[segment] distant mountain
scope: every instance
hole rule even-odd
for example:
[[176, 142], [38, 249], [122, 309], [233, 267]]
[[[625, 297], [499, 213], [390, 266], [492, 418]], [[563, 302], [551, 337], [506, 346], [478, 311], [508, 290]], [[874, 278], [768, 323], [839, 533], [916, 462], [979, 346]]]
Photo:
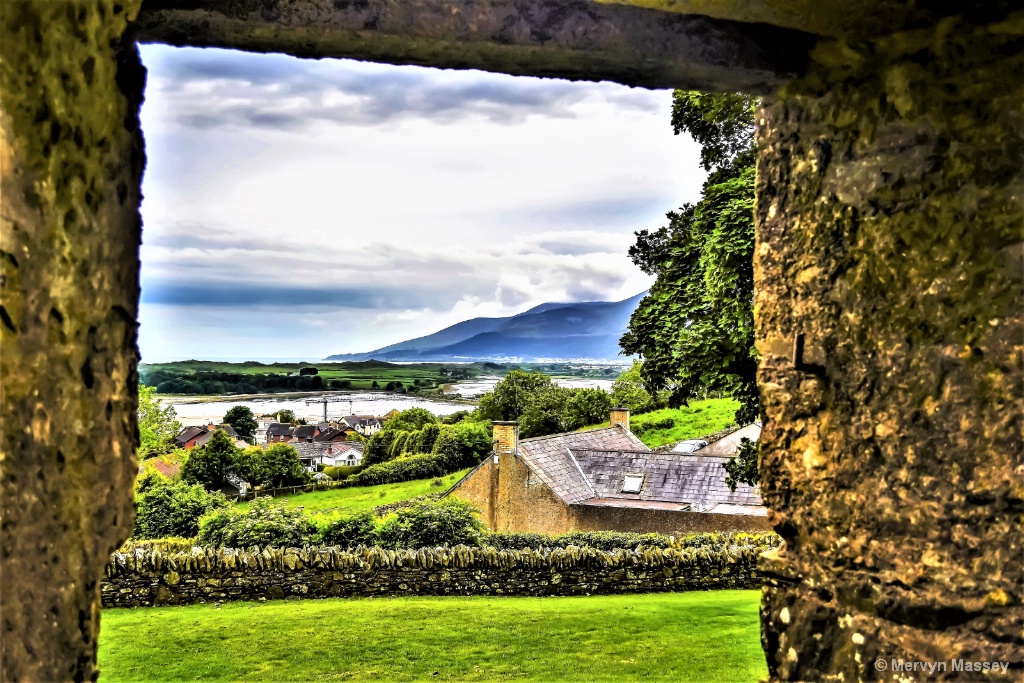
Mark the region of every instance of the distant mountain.
[[504, 318], [476, 318], [461, 322], [433, 334], [394, 344], [365, 353], [331, 355], [326, 359], [331, 361], [366, 360], [399, 361], [449, 361], [517, 360], [527, 362], [550, 359], [623, 360], [617, 343], [644, 293], [619, 302], [546, 303], [517, 315]]

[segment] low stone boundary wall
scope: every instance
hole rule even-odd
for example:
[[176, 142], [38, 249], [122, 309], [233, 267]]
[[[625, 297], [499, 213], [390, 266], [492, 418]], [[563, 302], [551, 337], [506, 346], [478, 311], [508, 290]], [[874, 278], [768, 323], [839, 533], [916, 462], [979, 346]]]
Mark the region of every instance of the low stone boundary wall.
[[432, 595], [502, 595], [545, 596], [759, 588], [763, 582], [756, 568], [758, 548], [735, 546], [717, 551], [699, 548], [602, 551], [586, 548], [499, 551], [492, 548], [457, 547], [398, 551], [363, 547], [348, 551], [332, 548], [242, 550], [193, 547], [190, 552], [168, 553], [146, 549], [113, 553], [102, 582], [102, 599], [104, 607], [129, 607], [221, 601], [351, 596]]

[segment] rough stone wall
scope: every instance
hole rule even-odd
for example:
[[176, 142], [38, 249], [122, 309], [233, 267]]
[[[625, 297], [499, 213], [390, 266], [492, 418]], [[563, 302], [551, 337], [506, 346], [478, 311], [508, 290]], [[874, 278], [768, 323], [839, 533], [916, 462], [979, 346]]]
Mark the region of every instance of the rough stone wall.
[[484, 522], [494, 531], [531, 531], [557, 535], [573, 530], [571, 511], [561, 500], [529, 470], [519, 457], [507, 454], [499, 456], [499, 464], [495, 466], [491, 457], [454, 487], [451, 495], [471, 503], [481, 511]]
[[131, 607], [211, 601], [360, 596], [418, 595], [515, 595], [544, 596], [757, 588], [761, 586], [754, 549], [711, 553], [690, 549], [603, 552], [589, 548], [570, 548], [547, 551], [502, 551], [463, 547], [394, 551], [377, 548], [342, 551], [336, 548], [306, 549], [267, 549], [261, 552], [203, 549], [188, 553], [135, 552], [113, 556], [101, 588], [105, 607]]
[[530, 531], [555, 535], [574, 530], [570, 508], [545, 484], [534, 474], [519, 456], [501, 456], [495, 523], [493, 531]]
[[588, 506], [573, 506], [573, 530], [590, 531], [632, 531], [644, 533], [660, 533], [677, 536], [693, 533], [718, 531], [722, 532], [739, 531], [752, 532], [773, 530], [766, 517], [746, 515], [717, 514], [700, 512]]
[[762, 494], [786, 546], [761, 564], [769, 579], [762, 606], [762, 638], [773, 680], [895, 680], [901, 673], [875, 671], [874, 660], [948, 661], [952, 658], [1011, 661], [1010, 678], [1024, 674], [1022, 543], [1022, 395], [1024, 206], [1024, 13], [998, 23], [980, 27], [952, 21], [862, 44], [830, 42], [817, 47], [809, 73], [765, 105], [759, 127], [755, 316], [762, 359], [759, 380], [766, 417], [761, 448]]
[[90, 680], [95, 677], [96, 638], [99, 625], [99, 580], [110, 553], [127, 537], [133, 525], [132, 484], [136, 467], [136, 347], [140, 182], [144, 158], [137, 117], [145, 74], [132, 45], [122, 50], [118, 41], [138, 3], [133, 0], [26, 2], [6, 0], [0, 4], [0, 330], [0, 402], [4, 405], [0, 465], [2, 494], [0, 679], [12, 681]]

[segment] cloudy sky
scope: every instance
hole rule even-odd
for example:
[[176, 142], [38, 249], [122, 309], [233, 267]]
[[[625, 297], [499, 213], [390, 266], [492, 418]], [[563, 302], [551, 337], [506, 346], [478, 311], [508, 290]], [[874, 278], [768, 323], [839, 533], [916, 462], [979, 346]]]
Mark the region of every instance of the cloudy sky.
[[365, 351], [437, 330], [470, 317], [511, 315], [547, 301], [621, 300], [644, 290], [651, 282], [626, 257], [635, 230], [661, 226], [666, 212], [700, 195], [699, 149], [689, 137], [674, 136], [669, 123], [671, 92], [460, 71], [388, 66], [344, 60], [302, 60], [290, 57], [150, 45], [140, 47], [149, 75], [142, 115], [149, 158], [143, 186], [142, 300], [140, 342], [144, 362], [184, 359], [317, 359], [333, 353]]

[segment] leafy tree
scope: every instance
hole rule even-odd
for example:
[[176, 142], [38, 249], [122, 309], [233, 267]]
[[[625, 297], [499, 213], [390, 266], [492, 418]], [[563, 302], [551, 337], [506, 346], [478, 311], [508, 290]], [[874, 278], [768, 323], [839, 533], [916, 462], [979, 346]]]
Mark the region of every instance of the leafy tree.
[[519, 433], [522, 438], [529, 438], [567, 431], [571, 429], [565, 412], [566, 405], [571, 394], [570, 390], [562, 388], [549, 381], [549, 383], [538, 387], [536, 391], [525, 401], [523, 410], [519, 418]]
[[289, 444], [284, 443], [272, 444], [263, 452], [260, 470], [260, 484], [276, 487], [303, 484], [309, 481], [310, 475], [302, 465], [297, 450]]
[[253, 546], [300, 547], [315, 543], [319, 534], [313, 521], [299, 508], [290, 508], [283, 501], [275, 505], [269, 498], [257, 498], [251, 502], [246, 510], [233, 506], [213, 511], [200, 519], [198, 539], [201, 543], [218, 547], [248, 548]]
[[371, 386], [372, 389], [379, 389], [379, 384], [377, 380], [373, 380]]
[[656, 398], [647, 389], [642, 374], [642, 362], [636, 360], [631, 367], [620, 375], [612, 384], [611, 399], [613, 403], [626, 406], [634, 414], [649, 412], [657, 408]]
[[139, 385], [138, 422], [140, 438], [139, 457], [144, 459], [157, 454], [165, 453], [173, 448], [173, 439], [182, 431], [182, 425], [176, 419], [176, 412], [172, 406], [164, 406], [161, 401], [155, 398], [156, 388], [149, 386]]
[[753, 486], [757, 486], [759, 480], [758, 467], [758, 444], [745, 437], [742, 439], [736, 455], [723, 465], [727, 474], [725, 482], [733, 492], [739, 482]]
[[363, 462], [366, 466], [385, 462], [391, 458], [391, 449], [396, 437], [400, 433], [396, 430], [385, 428], [370, 437], [364, 450], [364, 458]]
[[488, 428], [484, 424], [476, 422], [462, 422], [455, 425], [446, 425], [441, 428], [433, 446], [432, 453], [440, 457], [444, 468], [448, 472], [455, 471], [464, 467], [474, 466], [478, 463], [492, 451], [492, 438]]
[[276, 416], [279, 423], [292, 424], [296, 423], [296, 417], [294, 411], [285, 409], [278, 412]]
[[193, 538], [199, 533], [199, 519], [206, 513], [228, 507], [228, 502], [220, 492], [208, 493], [200, 484], [190, 485], [183, 482], [173, 482], [156, 475], [160, 478], [154, 481], [138, 494], [136, 501], [137, 513], [133, 538], [144, 539], [174, 537]]
[[264, 464], [265, 454], [264, 448], [257, 446], [251, 446], [242, 450], [237, 453], [232, 468], [235, 473], [245, 481], [255, 485], [262, 484], [265, 480]]
[[232, 439], [224, 431], [216, 430], [205, 445], [192, 449], [181, 471], [181, 476], [184, 481], [191, 484], [200, 484], [209, 490], [218, 489], [226, 483], [228, 473], [232, 472], [240, 449], [236, 447]]
[[432, 423], [424, 426], [417, 434], [415, 446], [412, 450], [417, 453], [428, 453], [432, 452], [433, 447], [440, 432], [441, 425], [437, 423]]
[[224, 422], [232, 427], [243, 440], [251, 441], [258, 427], [258, 424], [251, 410], [245, 406], [234, 406], [224, 415]]
[[556, 386], [550, 378], [538, 372], [527, 372], [520, 370], [513, 370], [508, 373], [503, 380], [497, 383], [493, 390], [481, 397], [477, 413], [480, 419], [489, 420], [516, 420], [521, 417], [535, 396]]
[[377, 529], [380, 545], [391, 548], [415, 548], [462, 545], [477, 546], [485, 529], [471, 504], [457, 499], [447, 498], [438, 501], [422, 502], [407, 508], [400, 509], [388, 516]]
[[669, 225], [653, 232], [639, 231], [629, 256], [644, 272], [656, 276], [656, 281], [633, 315], [620, 344], [626, 353], [643, 355], [641, 374], [650, 390], [668, 390], [670, 405], [679, 406], [709, 390], [731, 394], [742, 403], [735, 420], [743, 425], [759, 415], [753, 327], [754, 161], [753, 114], [757, 99], [743, 95], [676, 92], [672, 120], [676, 132], [688, 131], [702, 146], [702, 163], [711, 173], [703, 188], [701, 201], [668, 214]]
[[386, 421], [385, 428], [394, 430], [417, 431], [429, 424], [433, 424], [438, 421], [436, 416], [424, 408], [414, 407], [402, 411]]
[[441, 422], [445, 424], [456, 424], [470, 417], [470, 412], [465, 410], [461, 410], [441, 418]]
[[564, 405], [565, 427], [570, 430], [580, 429], [585, 426], [602, 422], [608, 419], [611, 407], [611, 398], [609, 394], [601, 389], [587, 388], [571, 389]]

